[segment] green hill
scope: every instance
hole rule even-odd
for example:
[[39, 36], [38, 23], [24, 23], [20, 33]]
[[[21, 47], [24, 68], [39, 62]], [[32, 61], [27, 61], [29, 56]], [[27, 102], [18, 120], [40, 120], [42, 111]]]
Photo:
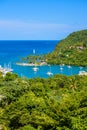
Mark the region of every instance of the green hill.
[[47, 62], [51, 64], [61, 64], [59, 63], [67, 64], [76, 65], [87, 66], [87, 30], [81, 30], [83, 31], [79, 31], [71, 33], [68, 37], [60, 41], [55, 48], [55, 50], [53, 52], [46, 55], [47, 59]]

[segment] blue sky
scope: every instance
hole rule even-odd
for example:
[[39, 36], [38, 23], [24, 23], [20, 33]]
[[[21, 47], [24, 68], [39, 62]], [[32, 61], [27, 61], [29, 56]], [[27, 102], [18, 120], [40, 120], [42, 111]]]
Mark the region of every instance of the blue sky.
[[59, 40], [64, 38], [72, 32], [75, 31], [80, 30], [87, 29], [87, 0], [0, 0], [0, 40]]

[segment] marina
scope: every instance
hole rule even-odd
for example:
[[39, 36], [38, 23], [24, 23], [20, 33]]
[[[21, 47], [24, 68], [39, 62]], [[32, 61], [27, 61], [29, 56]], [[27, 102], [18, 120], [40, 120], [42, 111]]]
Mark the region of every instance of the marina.
[[22, 73], [24, 77], [33, 78], [38, 77], [45, 78], [49, 78], [47, 77], [52, 76], [56, 74], [61, 74], [69, 76], [72, 75], [76, 75], [77, 74], [78, 75], [81, 69], [81, 71], [86, 71], [86, 67], [82, 67], [82, 69], [78, 66], [74, 66], [68, 67], [68, 65], [62, 65], [64, 66], [56, 65], [52, 65], [48, 66], [50, 65], [36, 66], [25, 66], [15, 65], [14, 67], [13, 65], [14, 71], [14, 72], [18, 74], [20, 77]]
[[9, 68], [9, 64], [8, 67], [2, 67], [0, 64], [0, 72], [2, 73], [3, 77], [9, 72], [13, 72], [13, 70], [10, 66]]

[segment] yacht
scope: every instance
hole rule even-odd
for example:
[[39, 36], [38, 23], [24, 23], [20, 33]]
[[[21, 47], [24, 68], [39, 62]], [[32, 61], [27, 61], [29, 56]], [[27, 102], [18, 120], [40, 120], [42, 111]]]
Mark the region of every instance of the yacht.
[[[37, 67], [36, 66], [36, 62], [34, 68], [33, 66], [33, 71], [36, 72], [37, 72], [39, 68]], [[33, 53], [34, 55], [36, 51], [34, 50], [36, 49], [33, 49]]]
[[79, 75], [83, 76], [83, 75], [87, 76], [87, 71], [79, 71]]
[[60, 70], [63, 70], [63, 67], [60, 67]]
[[33, 71], [36, 72], [38, 72], [36, 71], [40, 68], [38, 68], [35, 66], [34, 68], [33, 66]]
[[71, 68], [70, 64], [66, 67]]
[[35, 54], [35, 49], [33, 49], [33, 54]]
[[52, 76], [54, 74], [52, 72], [48, 71], [47, 74], [48, 76]]
[[51, 67], [50, 65], [50, 69], [47, 73], [48, 76], [52, 76], [53, 74], [51, 71]]
[[8, 66], [4, 65], [4, 66], [3, 68], [0, 64], [0, 72], [2, 72], [2, 75], [5, 76], [8, 72], [12, 72], [14, 70], [10, 67], [12, 66], [8, 64]]

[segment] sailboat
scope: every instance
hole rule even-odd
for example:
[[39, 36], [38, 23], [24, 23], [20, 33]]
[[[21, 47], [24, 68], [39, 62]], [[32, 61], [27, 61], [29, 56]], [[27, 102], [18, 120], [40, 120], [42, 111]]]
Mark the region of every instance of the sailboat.
[[36, 71], [40, 68], [36, 67], [36, 64], [33, 68], [33, 71], [36, 72], [38, 72]]
[[63, 70], [63, 68], [64, 67], [60, 66], [60, 70]]
[[51, 71], [51, 67], [50, 65], [50, 69], [47, 73], [48, 76], [52, 76], [53, 74]]
[[60, 69], [62, 72], [64, 65], [61, 60]]
[[60, 70], [64, 70], [63, 69], [64, 64], [60, 64]]
[[[36, 71], [40, 68], [36, 67], [36, 62], [34, 68], [33, 66], [33, 71], [36, 72], [38, 72]], [[35, 49], [33, 49], [33, 54], [35, 54]]]
[[69, 69], [72, 68], [70, 64], [70, 62], [68, 66], [67, 66]]
[[12, 72], [13, 70], [11, 67], [11, 63], [9, 63], [8, 66], [8, 68], [7, 68], [9, 72]]
[[35, 49], [33, 49], [33, 54], [35, 54]]

